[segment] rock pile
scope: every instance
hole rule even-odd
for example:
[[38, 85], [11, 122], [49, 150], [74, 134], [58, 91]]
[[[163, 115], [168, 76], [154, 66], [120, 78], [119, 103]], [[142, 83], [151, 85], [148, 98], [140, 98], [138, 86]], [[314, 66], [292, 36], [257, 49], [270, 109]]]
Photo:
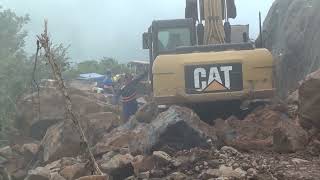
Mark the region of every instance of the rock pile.
[[[5, 177], [11, 176], [13, 180], [68, 180], [77, 179], [81, 180], [138, 179], [238, 179], [319, 179], [320, 161], [318, 156], [320, 149], [319, 127], [317, 110], [318, 104], [318, 72], [306, 77], [292, 102], [299, 106], [295, 116], [291, 116], [286, 105], [272, 105], [258, 108], [242, 120], [232, 117], [225, 120], [219, 119], [215, 121], [215, 125], [211, 126], [200, 120], [198, 116], [190, 109], [173, 105], [161, 114], [154, 103], [148, 103], [141, 108], [135, 117], [131, 118], [127, 123], [122, 124], [118, 116], [107, 104], [101, 103], [100, 98], [90, 96], [86, 93], [74, 91], [73, 97], [80, 97], [77, 99], [90, 99], [90, 101], [77, 101], [76, 110], [98, 164], [105, 176], [92, 176], [93, 171], [85, 156], [79, 136], [71, 121], [62, 117], [63, 108], [53, 107], [59, 104], [44, 101], [44, 107], [57, 111], [47, 115], [42, 113], [39, 119], [27, 111], [32, 111], [33, 107], [23, 107], [30, 105], [28, 100], [21, 102], [18, 106], [22, 109], [18, 121], [28, 125], [21, 127], [22, 135], [15, 138], [24, 140], [15, 141], [9, 146], [0, 149], [0, 176]], [[48, 95], [43, 92], [44, 99], [56, 101], [53, 90], [49, 90]], [[35, 126], [46, 133], [34, 135], [33, 130]], [[60, 120], [43, 123], [55, 116]], [[25, 138], [26, 134], [33, 137]]]
[[215, 126], [220, 144], [225, 145], [232, 146], [238, 149], [243, 151], [262, 150], [262, 151], [269, 150], [273, 150], [282, 153], [295, 152], [299, 150], [303, 150], [305, 146], [308, 141], [308, 135], [306, 131], [300, 126], [296, 124], [294, 120], [289, 118], [287, 114], [281, 111], [278, 106], [269, 106], [264, 108], [258, 109], [251, 114], [247, 116], [244, 120], [239, 120], [235, 117], [231, 117], [226, 120], [217, 120]]

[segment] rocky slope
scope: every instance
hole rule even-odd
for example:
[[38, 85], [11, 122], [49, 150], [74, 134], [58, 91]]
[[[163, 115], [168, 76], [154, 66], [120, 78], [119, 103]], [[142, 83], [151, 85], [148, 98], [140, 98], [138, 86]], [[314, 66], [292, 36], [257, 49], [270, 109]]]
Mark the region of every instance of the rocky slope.
[[272, 51], [273, 54], [276, 59], [276, 76], [277, 86], [283, 98], [288, 91], [296, 89], [299, 81], [303, 79], [308, 74], [314, 71], [320, 67], [320, 53], [319, 49], [320, 45], [320, 14], [318, 13], [320, 9], [320, 1], [316, 0], [275, 0], [275, 1], [268, 14], [263, 25], [264, 39], [265, 46]]

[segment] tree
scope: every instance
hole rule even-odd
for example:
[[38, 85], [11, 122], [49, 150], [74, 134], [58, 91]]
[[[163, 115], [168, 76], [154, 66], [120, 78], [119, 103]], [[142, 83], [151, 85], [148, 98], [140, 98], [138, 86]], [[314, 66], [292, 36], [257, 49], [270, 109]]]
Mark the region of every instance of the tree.
[[[63, 73], [67, 71], [71, 68], [68, 54], [68, 48], [70, 47], [66, 47], [62, 44], [58, 44], [60, 45], [53, 45], [52, 48], [52, 52], [54, 55], [55, 60], [59, 63], [57, 64], [60, 65], [60, 68]], [[37, 65], [37, 68], [35, 73], [36, 75], [36, 79], [35, 79], [37, 82], [41, 80], [42, 79], [53, 79], [52, 75], [52, 71], [50, 66], [47, 62], [47, 58], [43, 55], [45, 54], [39, 54]], [[35, 55], [34, 55], [30, 57], [30, 62], [34, 63], [35, 57]]]
[[66, 72], [65, 75], [68, 78], [74, 78], [83, 73], [94, 73], [105, 74], [107, 70], [109, 70], [114, 74], [118, 74], [122, 73], [129, 72], [129, 71], [128, 67], [124, 64], [121, 64], [116, 60], [112, 58], [108, 58], [104, 57], [102, 59], [98, 60], [89, 60], [78, 63], [75, 67]]
[[[5, 10], [0, 8], [0, 116], [1, 134], [4, 135], [6, 127], [12, 126], [16, 115], [16, 103], [21, 95], [31, 90], [31, 86], [35, 55], [28, 57], [24, 49], [25, 45], [25, 39], [28, 33], [23, 28], [29, 21], [29, 16], [17, 16], [12, 10]], [[54, 45], [52, 51], [59, 64], [62, 71], [66, 71], [70, 69], [69, 59], [67, 53], [68, 49], [61, 44], [59, 45]], [[47, 65], [45, 57], [41, 54], [39, 55], [37, 66], [35, 73], [35, 79], [38, 83], [42, 79], [51, 78], [51, 68]]]
[[100, 61], [99, 59], [99, 67], [101, 68], [100, 71], [104, 73], [105, 72], [108, 70], [109, 70], [114, 74], [118, 74], [126, 72], [130, 71], [129, 70], [125, 64], [121, 64], [116, 60], [112, 58], [103, 57]]
[[23, 30], [24, 25], [29, 21], [29, 16], [17, 16], [13, 11], [9, 10], [4, 10], [0, 8], [0, 120], [2, 129], [9, 124], [14, 117], [15, 108], [15, 104], [18, 97], [23, 91], [27, 86], [27, 82], [29, 82], [30, 78], [28, 71], [31, 67], [27, 60], [27, 56], [24, 50], [25, 42], [25, 37], [27, 36], [27, 32]]
[[9, 10], [2, 10], [0, 6], [0, 60], [4, 60], [2, 59], [6, 57], [14, 56], [21, 59], [23, 57], [25, 57], [24, 47], [25, 45], [25, 40], [24, 40], [27, 35], [27, 32], [23, 30], [24, 25], [28, 23], [29, 19], [29, 15], [23, 16], [18, 16], [12, 11], [8, 9]]

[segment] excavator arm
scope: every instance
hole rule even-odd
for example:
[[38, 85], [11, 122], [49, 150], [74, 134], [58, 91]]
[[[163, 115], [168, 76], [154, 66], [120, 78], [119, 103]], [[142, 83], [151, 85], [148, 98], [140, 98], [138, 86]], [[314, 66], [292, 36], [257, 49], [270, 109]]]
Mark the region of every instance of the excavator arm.
[[[231, 18], [235, 18], [237, 15], [236, 8], [234, 0], [186, 0], [186, 9], [185, 13], [187, 18], [192, 18], [195, 22], [198, 21], [198, 33], [203, 30], [203, 35], [199, 35], [197, 36], [203, 38], [203, 40], [199, 41], [206, 45], [213, 44], [222, 44], [231, 42], [231, 26], [228, 19]], [[205, 20], [205, 26], [201, 23]], [[200, 20], [198, 15], [200, 9]], [[225, 20], [225, 22], [222, 21]], [[200, 27], [205, 27], [203, 28]]]

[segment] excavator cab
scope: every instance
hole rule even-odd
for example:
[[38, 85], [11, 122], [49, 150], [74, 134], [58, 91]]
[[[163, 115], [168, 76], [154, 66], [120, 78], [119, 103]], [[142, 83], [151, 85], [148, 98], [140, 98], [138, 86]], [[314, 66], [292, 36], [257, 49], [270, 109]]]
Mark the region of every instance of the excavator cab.
[[196, 40], [195, 27], [193, 19], [178, 19], [174, 20], [163, 20], [153, 21], [152, 25], [149, 27], [148, 32], [143, 34], [143, 49], [149, 49], [150, 61], [152, 66], [154, 60], [158, 55], [171, 54], [175, 52], [178, 47], [196, 46]]

